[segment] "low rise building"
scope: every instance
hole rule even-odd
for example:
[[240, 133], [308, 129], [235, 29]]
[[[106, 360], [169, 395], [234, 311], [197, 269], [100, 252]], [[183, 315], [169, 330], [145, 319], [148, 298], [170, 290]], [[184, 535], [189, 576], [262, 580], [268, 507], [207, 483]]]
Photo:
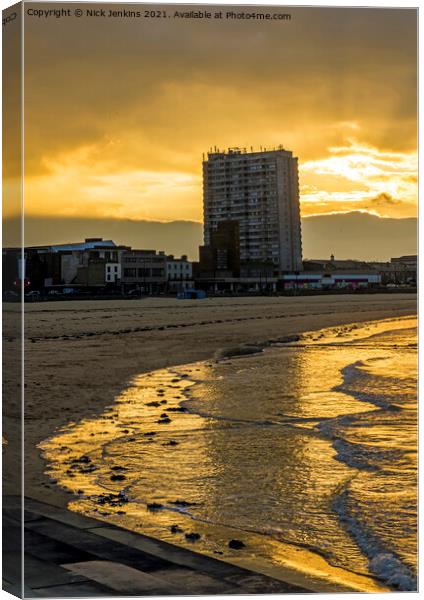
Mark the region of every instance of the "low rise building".
[[[102, 287], [107, 283], [119, 283], [121, 259], [122, 253], [128, 248], [124, 246], [118, 246], [111, 240], [104, 240], [100, 238], [88, 238], [83, 242], [42, 246], [26, 247], [24, 251], [24, 276], [29, 283], [29, 287], [40, 290], [56, 286]], [[113, 273], [114, 277], [108, 277], [108, 273]]]
[[163, 251], [157, 252], [155, 250], [129, 249], [122, 254], [121, 273], [121, 281], [125, 291], [137, 290], [142, 294], [153, 294], [165, 292], [167, 284], [167, 271], [166, 256]]
[[188, 260], [187, 255], [182, 255], [181, 258], [176, 258], [172, 255], [168, 255], [166, 258], [166, 268], [167, 274], [168, 290], [174, 292], [174, 291], [179, 292], [193, 287], [193, 273], [192, 262]]
[[381, 285], [381, 274], [374, 272], [363, 272], [359, 273], [345, 272], [304, 272], [299, 273], [285, 274], [283, 277], [284, 290], [291, 290], [314, 289], [357, 289]]

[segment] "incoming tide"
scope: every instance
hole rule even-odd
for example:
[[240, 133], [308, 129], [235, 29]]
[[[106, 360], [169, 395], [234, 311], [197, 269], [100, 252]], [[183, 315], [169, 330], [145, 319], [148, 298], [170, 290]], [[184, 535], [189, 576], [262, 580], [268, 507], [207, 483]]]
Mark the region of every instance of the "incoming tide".
[[[69, 425], [41, 445], [52, 478], [79, 497], [68, 505], [70, 509], [176, 544], [257, 570], [319, 591], [416, 589], [417, 398], [416, 347], [416, 318], [402, 318], [337, 327], [304, 335], [297, 343], [277, 344], [253, 355], [175, 367], [139, 375], [104, 414]], [[237, 540], [239, 548], [229, 548], [229, 540]]]

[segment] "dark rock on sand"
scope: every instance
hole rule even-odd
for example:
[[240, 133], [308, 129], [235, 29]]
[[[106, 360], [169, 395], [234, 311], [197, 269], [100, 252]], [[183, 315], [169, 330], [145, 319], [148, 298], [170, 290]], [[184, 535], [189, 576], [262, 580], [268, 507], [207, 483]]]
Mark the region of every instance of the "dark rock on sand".
[[174, 500], [176, 501], [171, 501], [170, 503], [177, 506], [184, 507], [194, 506], [198, 506], [198, 503], [185, 501], [186, 500]]
[[201, 538], [200, 534], [196, 533], [187, 533], [186, 532], [185, 537], [188, 541], [192, 541], [193, 542], [198, 540]]
[[292, 343], [300, 341], [301, 337], [302, 336], [296, 335], [286, 335], [288, 336], [283, 336], [272, 340], [273, 343]]
[[72, 460], [72, 463], [84, 463], [86, 464], [91, 462], [90, 456], [84, 455], [80, 457]]
[[241, 549], [245, 547], [245, 545], [242, 541], [234, 539], [233, 539], [228, 543], [228, 547], [232, 549], [237, 549], [235, 550]]
[[111, 475], [110, 480], [113, 481], [122, 481], [126, 479], [126, 476], [122, 474], [113, 474], [115, 475]]
[[107, 504], [113, 506], [121, 506], [129, 501], [129, 499], [123, 491], [119, 491], [117, 494], [113, 493], [107, 494], [102, 494], [91, 498], [96, 500], [98, 504], [103, 505]]
[[231, 357], [239, 357], [247, 355], [255, 354], [263, 351], [262, 347], [258, 345], [244, 345], [235, 347], [223, 349], [219, 351], [215, 354], [215, 360], [219, 360]]
[[98, 466], [97, 468], [94, 464], [89, 464], [89, 465], [81, 467], [78, 469], [77, 470], [82, 473], [89, 473], [98, 470]]
[[184, 530], [177, 525], [173, 525], [170, 527], [170, 531], [175, 534], [176, 533], [182, 533], [183, 531]]
[[159, 510], [163, 508], [163, 505], [159, 503], [148, 503], [147, 505], [147, 509], [150, 511], [154, 511]]

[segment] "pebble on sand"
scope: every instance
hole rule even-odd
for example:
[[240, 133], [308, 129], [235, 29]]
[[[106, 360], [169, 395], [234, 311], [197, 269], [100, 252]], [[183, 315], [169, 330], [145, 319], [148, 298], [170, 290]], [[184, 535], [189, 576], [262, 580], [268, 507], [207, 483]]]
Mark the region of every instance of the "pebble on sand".
[[245, 547], [245, 545], [242, 541], [234, 539], [233, 539], [228, 543], [228, 547], [232, 549], [241, 549]]
[[188, 541], [194, 541], [192, 542], [199, 540], [201, 536], [197, 533], [187, 533], [186, 532], [185, 537]]

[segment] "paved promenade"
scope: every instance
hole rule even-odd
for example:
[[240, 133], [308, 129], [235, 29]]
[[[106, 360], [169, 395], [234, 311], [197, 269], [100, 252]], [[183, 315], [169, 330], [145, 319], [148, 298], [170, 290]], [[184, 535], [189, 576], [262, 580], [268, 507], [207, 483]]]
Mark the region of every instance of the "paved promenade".
[[[47, 504], [26, 498], [24, 527], [25, 545], [25, 597], [62, 597], [188, 595], [214, 594], [302, 593], [307, 590], [161, 541], [138, 534]], [[5, 496], [3, 500], [4, 547], [3, 570], [4, 590], [20, 596], [20, 502], [19, 496]]]

